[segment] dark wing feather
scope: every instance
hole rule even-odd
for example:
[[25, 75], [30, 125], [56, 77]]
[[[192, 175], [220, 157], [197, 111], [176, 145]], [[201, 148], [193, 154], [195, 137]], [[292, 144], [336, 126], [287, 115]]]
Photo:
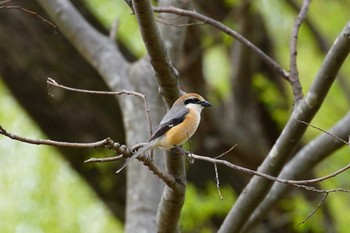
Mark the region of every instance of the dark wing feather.
[[189, 112], [189, 109], [183, 107], [181, 108], [173, 108], [169, 111], [167, 113], [163, 118], [159, 126], [155, 131], [151, 137], [149, 141], [151, 141], [163, 135], [171, 128], [179, 124], [184, 121], [185, 117]]

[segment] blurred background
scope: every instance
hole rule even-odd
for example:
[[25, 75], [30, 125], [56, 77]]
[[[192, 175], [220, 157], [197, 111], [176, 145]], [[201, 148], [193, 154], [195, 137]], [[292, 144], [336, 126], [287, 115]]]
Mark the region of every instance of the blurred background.
[[[59, 32], [35, 16], [19, 10], [0, 8], [0, 124], [10, 132], [30, 138], [47, 138], [64, 141], [81, 142], [92, 142], [108, 137], [124, 143], [124, 132], [118, 105], [114, 97], [92, 96], [58, 90], [54, 90], [49, 97], [45, 78], [50, 77], [67, 86], [97, 90], [108, 90], [107, 86], [93, 69], [69, 44]], [[120, 163], [86, 164], [82, 162], [91, 157], [104, 157], [113, 156], [112, 151], [105, 150], [67, 149], [30, 145], [0, 136], [0, 232], [85, 232], [123, 232], [125, 198], [125, 173], [116, 175], [115, 171]], [[208, 113], [206, 117], [209, 123], [201, 127], [199, 134], [208, 135], [204, 139], [198, 135], [194, 138], [199, 155], [203, 144], [209, 145], [205, 151], [211, 151], [217, 155], [237, 143], [239, 148], [229, 160], [239, 165], [256, 169], [279, 134], [292, 110], [291, 89], [283, 79], [272, 72], [253, 55], [246, 61], [237, 55], [240, 45], [228, 36], [207, 25], [189, 26], [184, 55], [179, 71], [182, 75], [182, 86], [187, 91], [194, 90], [204, 93], [215, 106], [215, 111], [220, 114], [232, 97], [239, 94], [237, 88], [243, 88], [243, 95], [235, 97], [244, 105], [254, 98], [260, 130], [264, 140], [258, 142], [249, 132], [239, 128], [226, 141], [217, 139], [218, 132], [214, 131], [215, 121]], [[199, 0], [194, 2], [195, 9], [226, 24], [244, 35], [279, 62], [286, 70], [289, 65], [289, 39], [300, 1], [254, 0], [223, 0], [217, 1]], [[219, 197], [216, 186], [214, 169], [208, 164], [197, 162], [200, 166], [191, 166], [188, 170], [188, 184], [181, 222], [183, 232], [214, 232], [231, 207], [237, 195], [251, 177], [236, 171], [234, 180], [230, 169], [220, 168], [222, 201]], [[266, 217], [270, 232], [325, 232], [324, 222], [329, 223], [336, 232], [348, 232], [350, 199], [348, 194], [338, 193], [331, 194], [321, 208], [304, 224], [297, 226], [314, 210], [322, 196], [293, 189], [291, 193]], [[350, 0], [331, 1], [320, 0], [312, 2], [308, 15], [308, 20], [301, 28], [298, 46], [298, 67], [304, 93], [307, 91], [321, 64], [325, 53], [349, 19]], [[117, 44], [131, 63], [146, 54], [139, 32], [135, 18], [130, 9], [122, 0], [74, 0], [73, 2], [88, 21], [102, 32], [107, 34], [117, 19]], [[348, 60], [344, 65], [324, 104], [312, 124], [327, 130], [348, 112], [350, 103], [350, 66]], [[349, 163], [349, 149], [344, 147], [318, 165], [309, 175], [315, 177], [331, 173]], [[347, 172], [321, 183], [320, 188], [350, 188]], [[37, 13], [49, 19], [35, 1], [11, 1], [5, 4], [20, 6]], [[322, 132], [310, 128], [303, 140], [304, 145]], [[248, 93], [240, 84], [244, 81], [232, 78], [238, 75], [249, 75]], [[261, 149], [261, 153], [251, 156], [252, 142]]]

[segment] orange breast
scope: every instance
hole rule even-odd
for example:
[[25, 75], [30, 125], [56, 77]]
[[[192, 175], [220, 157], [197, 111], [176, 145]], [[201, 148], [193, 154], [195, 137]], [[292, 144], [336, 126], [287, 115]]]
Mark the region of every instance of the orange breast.
[[200, 114], [191, 109], [190, 108], [190, 112], [186, 115], [186, 117], [183, 122], [167, 131], [166, 134], [166, 138], [167, 142], [166, 142], [169, 146], [169, 144], [173, 146], [179, 146], [186, 142], [195, 132], [197, 130], [200, 120]]

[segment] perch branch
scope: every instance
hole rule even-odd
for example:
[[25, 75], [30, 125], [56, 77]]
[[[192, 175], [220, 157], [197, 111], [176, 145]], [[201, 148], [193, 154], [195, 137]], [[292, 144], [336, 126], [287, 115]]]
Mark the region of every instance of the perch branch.
[[[350, 192], [350, 190], [340, 188], [325, 190], [317, 189], [311, 186], [303, 185], [302, 184], [312, 183], [309, 181], [311, 180], [303, 180], [299, 181], [283, 179], [279, 178], [266, 174], [236, 165], [224, 160], [221, 160], [204, 156], [199, 155], [191, 154], [191, 156], [194, 159], [205, 161], [215, 164], [220, 164], [239, 171], [242, 172], [252, 175], [267, 179], [271, 181], [278, 182], [284, 184], [290, 185], [295, 187], [304, 189], [309, 191], [321, 193], [340, 192]], [[328, 179], [330, 178], [329, 176]]]
[[[0, 134], [1, 134], [14, 140], [19, 141], [26, 143], [38, 145], [47, 145], [61, 147], [87, 148], [107, 147], [109, 149], [115, 150], [118, 155], [113, 157], [105, 158], [91, 158], [83, 162], [86, 163], [101, 162], [109, 162], [119, 160], [123, 158], [128, 158], [134, 153], [134, 149], [130, 149], [126, 146], [113, 141], [112, 139], [108, 138], [96, 142], [86, 143], [78, 143], [64, 142], [51, 140], [37, 139], [33, 139], [20, 136], [7, 132], [0, 124]], [[150, 170], [167, 184], [171, 188], [173, 188], [175, 184], [175, 178], [168, 174], [157, 166], [149, 156], [143, 155], [136, 158], [145, 164]], [[139, 147], [141, 145], [137, 145], [133, 148]]]

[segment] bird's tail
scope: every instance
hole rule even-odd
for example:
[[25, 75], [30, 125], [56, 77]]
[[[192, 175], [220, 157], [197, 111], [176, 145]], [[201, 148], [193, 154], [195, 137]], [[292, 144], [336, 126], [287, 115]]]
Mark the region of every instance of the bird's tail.
[[146, 152], [146, 151], [151, 149], [153, 145], [153, 143], [148, 143], [142, 147], [138, 149], [138, 151], [134, 153], [131, 157], [127, 159], [124, 163], [116, 172], [117, 173], [118, 173], [124, 169], [129, 163], [139, 156]]

